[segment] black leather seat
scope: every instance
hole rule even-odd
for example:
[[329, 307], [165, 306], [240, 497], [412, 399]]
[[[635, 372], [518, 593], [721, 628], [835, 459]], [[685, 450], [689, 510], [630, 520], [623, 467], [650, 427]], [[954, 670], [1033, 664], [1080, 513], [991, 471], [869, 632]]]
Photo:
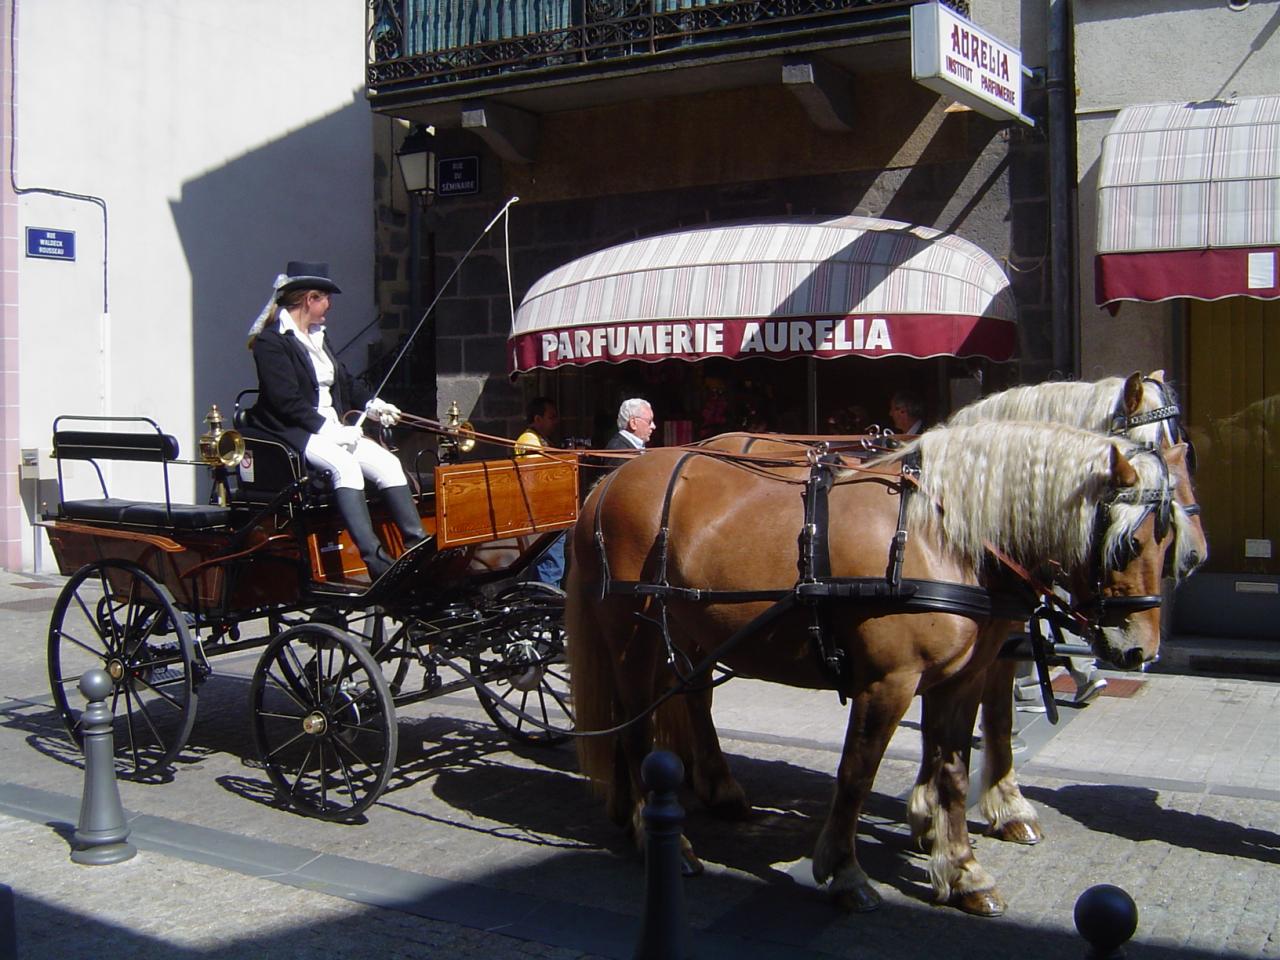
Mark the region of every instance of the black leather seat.
[[60, 517], [71, 520], [106, 522], [122, 525], [169, 528], [187, 530], [211, 529], [226, 526], [230, 518], [230, 509], [219, 505], [166, 504], [162, 502], [131, 501], [114, 498], [101, 499], [65, 501], [60, 505]]
[[100, 498], [71, 500], [63, 499], [61, 469], [59, 473], [59, 503], [56, 516], [63, 519], [110, 523], [116, 525], [166, 529], [197, 530], [224, 527], [230, 522], [230, 509], [219, 505], [198, 505], [121, 499], [109, 496], [99, 465], [98, 460], [119, 460], [158, 463], [163, 471], [166, 494], [169, 488], [167, 466], [180, 458], [177, 439], [160, 431], [153, 422], [145, 418], [117, 418], [122, 421], [149, 424], [153, 431], [60, 430], [62, 421], [91, 420], [96, 418], [63, 417], [55, 421], [53, 444], [54, 455], [60, 460], [81, 460], [91, 462], [97, 471], [104, 495]]

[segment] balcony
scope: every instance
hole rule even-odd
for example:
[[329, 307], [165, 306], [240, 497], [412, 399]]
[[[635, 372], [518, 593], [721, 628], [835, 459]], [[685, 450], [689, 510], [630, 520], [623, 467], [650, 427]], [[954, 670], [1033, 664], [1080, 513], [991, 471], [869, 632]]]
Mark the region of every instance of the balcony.
[[[863, 68], [876, 59], [868, 44], [896, 40], [895, 64], [901, 61], [909, 32], [909, 7], [918, 0], [370, 0], [367, 84], [375, 109], [383, 110], [554, 87], [577, 86], [583, 81], [663, 71], [748, 62], [776, 55], [843, 50]], [[944, 0], [945, 4], [968, 15], [968, 0]]]

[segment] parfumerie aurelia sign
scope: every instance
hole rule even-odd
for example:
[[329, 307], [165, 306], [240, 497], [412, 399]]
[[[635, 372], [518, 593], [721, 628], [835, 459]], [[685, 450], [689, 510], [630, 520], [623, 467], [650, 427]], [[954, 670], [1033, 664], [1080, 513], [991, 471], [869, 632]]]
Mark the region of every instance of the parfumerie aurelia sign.
[[1022, 113], [1023, 68], [1020, 51], [999, 41], [951, 9], [934, 2], [911, 7], [912, 78], [933, 90], [968, 106], [984, 115], [997, 120], [1014, 118], [1030, 125], [1034, 122]]

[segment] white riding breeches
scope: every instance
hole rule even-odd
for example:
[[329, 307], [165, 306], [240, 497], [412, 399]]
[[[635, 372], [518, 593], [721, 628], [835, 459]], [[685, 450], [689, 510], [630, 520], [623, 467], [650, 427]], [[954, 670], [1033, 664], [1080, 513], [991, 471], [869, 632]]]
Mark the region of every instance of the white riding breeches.
[[309, 438], [305, 450], [305, 458], [309, 466], [332, 473], [334, 488], [364, 489], [366, 476], [379, 488], [407, 485], [407, 480], [400, 462], [394, 454], [367, 437], [361, 437], [354, 451], [313, 433]]

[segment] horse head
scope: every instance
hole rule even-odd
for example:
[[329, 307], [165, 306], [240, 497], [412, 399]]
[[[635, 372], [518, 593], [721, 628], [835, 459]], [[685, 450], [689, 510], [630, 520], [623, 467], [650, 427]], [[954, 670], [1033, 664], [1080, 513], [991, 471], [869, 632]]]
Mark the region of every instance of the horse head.
[[1097, 655], [1123, 669], [1133, 669], [1156, 659], [1160, 641], [1160, 614], [1162, 582], [1167, 552], [1174, 549], [1175, 567], [1188, 565], [1194, 549], [1188, 521], [1176, 502], [1176, 484], [1163, 451], [1118, 440], [1111, 453], [1110, 490], [1098, 502], [1092, 566], [1087, 579], [1080, 569], [1071, 588], [1081, 608], [1090, 612], [1098, 625], [1092, 641]]
[[1175, 519], [1179, 524], [1180, 544], [1171, 573], [1180, 581], [1208, 558], [1207, 539], [1200, 518], [1200, 508], [1194, 493], [1195, 453], [1182, 423], [1179, 403], [1172, 387], [1165, 381], [1162, 369], [1146, 375], [1136, 371], [1124, 380], [1112, 417], [1112, 432], [1163, 451], [1175, 489], [1174, 505]]

